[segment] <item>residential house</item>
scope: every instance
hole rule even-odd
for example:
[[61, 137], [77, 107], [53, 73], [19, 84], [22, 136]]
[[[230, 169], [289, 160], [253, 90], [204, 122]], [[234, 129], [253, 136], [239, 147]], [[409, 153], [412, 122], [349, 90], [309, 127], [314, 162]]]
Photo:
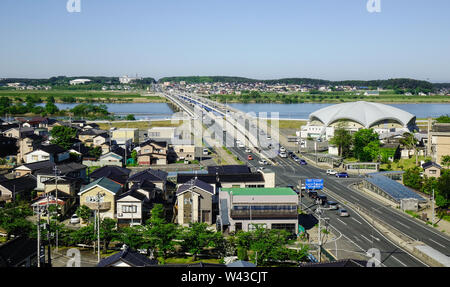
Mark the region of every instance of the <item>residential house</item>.
[[195, 160], [198, 156], [199, 152], [197, 147], [193, 144], [171, 144], [170, 146], [173, 153], [176, 160], [186, 160], [191, 161]]
[[133, 144], [134, 143], [138, 143], [139, 141], [139, 130], [136, 128], [118, 128], [120, 129], [113, 130], [112, 133], [112, 139], [116, 140], [117, 142], [127, 140], [125, 141], [131, 140]]
[[31, 134], [33, 135], [28, 135], [18, 140], [17, 145], [18, 145], [17, 162], [21, 163], [25, 162], [25, 155], [33, 151], [39, 147], [42, 143], [44, 140], [44, 138], [35, 134]]
[[44, 161], [48, 160], [52, 162], [57, 163], [64, 161], [70, 158], [69, 152], [61, 146], [54, 144], [48, 145], [42, 145], [34, 151], [25, 154], [25, 163], [31, 163], [40, 161]]
[[442, 168], [439, 164], [430, 161], [423, 164], [422, 163], [422, 167], [424, 170], [424, 175], [426, 175], [428, 177], [440, 178]]
[[92, 172], [89, 176], [91, 180], [96, 180], [100, 178], [105, 177], [110, 179], [118, 183], [123, 186], [127, 183], [128, 178], [131, 171], [130, 169], [120, 167], [116, 166], [104, 166]]
[[432, 130], [430, 134], [431, 140], [429, 144], [431, 145], [431, 152], [432, 160], [438, 164], [442, 165], [442, 157], [450, 154], [450, 124], [439, 123], [433, 125]]
[[8, 137], [1, 135], [0, 136], [0, 157], [5, 157], [9, 155], [13, 155], [17, 154], [17, 140], [16, 138]]
[[126, 247], [125, 249], [115, 254], [105, 258], [100, 261], [97, 265], [97, 267], [143, 267], [156, 266], [159, 262], [156, 260], [152, 260], [136, 251]]
[[171, 184], [167, 180], [168, 173], [161, 170], [148, 169], [143, 171], [136, 173], [130, 176], [127, 182], [128, 188], [132, 190], [133, 186], [145, 189], [147, 190], [153, 187], [156, 193], [155, 197], [156, 196], [165, 200], [171, 200], [172, 194], [170, 188], [172, 188]]
[[136, 148], [137, 154], [137, 160], [139, 165], [166, 165], [168, 162], [169, 147], [167, 142], [160, 142], [149, 140], [145, 142], [140, 144], [138, 148]]
[[8, 180], [0, 182], [0, 201], [4, 201], [9, 202], [14, 201], [18, 195], [23, 199], [31, 199], [32, 191], [36, 189], [37, 184], [37, 180], [35, 176], [31, 175], [27, 175], [22, 177]]
[[116, 198], [122, 190], [122, 186], [119, 184], [105, 177], [96, 180], [87, 185], [82, 187], [79, 193], [78, 193], [80, 205], [85, 205], [92, 210], [100, 210], [100, 216], [104, 218], [107, 217], [112, 218], [116, 218]]
[[103, 136], [107, 137], [108, 133], [107, 131], [98, 129], [85, 129], [78, 134], [78, 138], [81, 142], [87, 146], [96, 146], [94, 143], [94, 139], [102, 135]]
[[199, 222], [203, 222], [211, 225], [215, 216], [213, 205], [215, 194], [214, 188], [213, 186], [202, 181], [197, 178], [194, 178], [189, 181], [179, 186], [176, 193], [176, 201], [175, 206], [177, 210], [177, 223], [181, 225], [189, 225], [189, 223]]
[[103, 133], [98, 135], [93, 138], [93, 145], [96, 146], [102, 146], [104, 143], [109, 142], [109, 134], [107, 133]]
[[133, 188], [117, 197], [117, 218], [119, 226], [126, 226], [141, 225], [147, 217], [151, 209], [151, 200], [145, 192], [140, 192], [138, 188]]
[[38, 258], [37, 253], [37, 239], [33, 239], [23, 236], [19, 236], [1, 245], [0, 246], [0, 267], [36, 267]]
[[18, 139], [22, 138], [26, 136], [34, 134], [34, 129], [29, 127], [22, 127], [18, 126], [20, 127], [14, 127], [4, 131], [4, 133], [3, 131], [4, 136], [10, 137]]
[[217, 224], [223, 233], [236, 232], [240, 230], [247, 231], [252, 230], [255, 224], [259, 224], [269, 229], [283, 229], [296, 234], [298, 233], [298, 195], [290, 188], [221, 188], [219, 194], [219, 210], [220, 214], [217, 218]]
[[43, 161], [31, 163], [26, 163], [17, 167], [13, 170], [14, 175], [16, 178], [24, 176], [28, 174], [30, 174], [34, 175], [39, 171], [45, 169], [53, 169], [56, 164], [47, 160], [48, 161]]
[[175, 127], [153, 127], [148, 130], [148, 134], [147, 135], [149, 139], [158, 140], [162, 140], [171, 139], [175, 138], [177, 128]]

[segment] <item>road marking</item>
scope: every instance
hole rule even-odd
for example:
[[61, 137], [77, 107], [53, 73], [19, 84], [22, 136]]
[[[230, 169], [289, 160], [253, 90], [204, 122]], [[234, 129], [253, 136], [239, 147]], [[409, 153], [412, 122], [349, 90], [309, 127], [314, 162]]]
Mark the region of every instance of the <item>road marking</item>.
[[352, 219], [360, 224], [363, 224], [361, 222], [352, 217]]
[[[361, 241], [358, 237], [354, 236], [354, 237], [359, 243]], [[350, 242], [355, 243], [353, 241]]]
[[441, 246], [442, 247], [446, 248], [447, 247], [437, 242], [430, 238], [429, 239], [429, 240]]
[[371, 237], [378, 241], [380, 241], [380, 239], [372, 235], [371, 236]]
[[346, 225], [348, 224], [344, 222], [338, 218], [335, 218], [345, 225]]
[[407, 267], [407, 265], [400, 261], [400, 260], [393, 256], [390, 256], [404, 266]]
[[385, 214], [384, 213], [377, 209], [374, 209], [375, 211], [381, 214]]
[[360, 200], [351, 195], [348, 196], [352, 197], [352, 198], [357, 201], [361, 201]]
[[368, 238], [361, 234], [361, 238], [362, 237], [368, 241], [371, 242], [373, 241], [369, 239]]
[[406, 225], [401, 223], [402, 222], [397, 221], [397, 223], [409, 229], [410, 229], [410, 227]]

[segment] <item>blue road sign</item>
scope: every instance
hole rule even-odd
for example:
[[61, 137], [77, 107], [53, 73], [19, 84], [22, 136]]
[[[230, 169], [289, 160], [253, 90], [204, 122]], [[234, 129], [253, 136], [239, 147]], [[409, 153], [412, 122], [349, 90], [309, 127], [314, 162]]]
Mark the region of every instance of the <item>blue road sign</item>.
[[323, 189], [323, 179], [306, 179], [305, 182], [305, 188], [308, 189]]

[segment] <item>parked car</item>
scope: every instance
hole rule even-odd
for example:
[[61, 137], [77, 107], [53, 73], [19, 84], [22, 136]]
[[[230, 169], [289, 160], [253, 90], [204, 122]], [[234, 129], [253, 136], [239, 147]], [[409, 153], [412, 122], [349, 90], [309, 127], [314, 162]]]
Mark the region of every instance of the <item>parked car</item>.
[[298, 156], [294, 156], [296, 157], [293, 157], [293, 160], [296, 162], [300, 162], [301, 160]]
[[347, 211], [348, 210], [342, 209], [339, 211], [339, 216], [342, 217], [348, 217], [349, 215]]
[[280, 157], [284, 158], [288, 157], [287, 156], [286, 152], [280, 152], [279, 155]]
[[280, 148], [281, 153], [282, 152], [286, 152], [286, 150], [282, 145]]
[[70, 219], [70, 224], [79, 224], [80, 222], [80, 218], [75, 214], [74, 213]]
[[332, 169], [329, 169], [325, 172], [329, 175], [336, 175], [337, 171]]
[[328, 201], [327, 204], [329, 209], [332, 210], [338, 210], [339, 206], [338, 207], [338, 202], [332, 201]]
[[248, 148], [246, 148], [245, 151], [246, 153], [250, 153], [252, 151]]
[[248, 160], [253, 160], [253, 159], [252, 155], [248, 155], [247, 159], [248, 157]]
[[307, 165], [307, 162], [304, 160], [302, 159], [299, 161], [300, 165]]
[[349, 177], [347, 172], [339, 172], [341, 173], [336, 173], [336, 177], [339, 178], [347, 178]]
[[313, 199], [315, 199], [319, 196], [318, 195], [316, 191], [312, 191], [308, 192], [309, 197]]

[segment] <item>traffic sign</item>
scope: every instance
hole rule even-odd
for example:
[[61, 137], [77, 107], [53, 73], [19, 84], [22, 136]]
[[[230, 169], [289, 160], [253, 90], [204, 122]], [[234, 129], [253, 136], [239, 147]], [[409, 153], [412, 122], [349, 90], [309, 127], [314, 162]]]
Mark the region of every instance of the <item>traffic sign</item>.
[[323, 179], [306, 179], [305, 182], [305, 188], [308, 189], [314, 189], [312, 190], [319, 189], [323, 189]]

